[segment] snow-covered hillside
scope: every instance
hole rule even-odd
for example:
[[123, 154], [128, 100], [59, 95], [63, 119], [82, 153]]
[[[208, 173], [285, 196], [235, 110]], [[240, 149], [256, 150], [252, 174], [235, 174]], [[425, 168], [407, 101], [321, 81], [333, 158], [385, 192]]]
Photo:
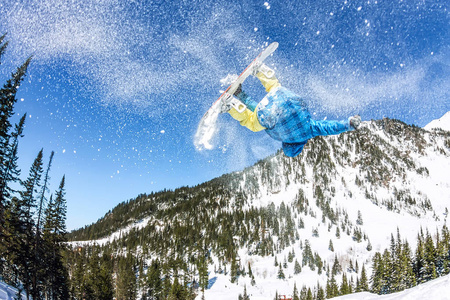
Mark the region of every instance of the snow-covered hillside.
[[[386, 295], [378, 295], [367, 292], [363, 292], [332, 298], [336, 300], [414, 300], [419, 299], [446, 300], [450, 300], [450, 274], [441, 278], [436, 279], [426, 283], [404, 291]], [[230, 288], [225, 287], [223, 290], [218, 290], [214, 293], [209, 294], [211, 298], [207, 297], [205, 299], [237, 299], [231, 296]], [[274, 298], [253, 295], [251, 292], [247, 292], [251, 299], [254, 300], [272, 299]], [[286, 297], [291, 297], [290, 295], [286, 295]]]
[[[298, 291], [303, 287], [315, 289], [319, 283], [323, 288], [329, 279], [327, 271], [337, 259], [343, 271], [336, 279], [339, 284], [343, 272], [354, 285], [360, 276], [363, 265], [369, 279], [372, 273], [372, 262], [375, 252], [382, 252], [390, 247], [392, 236], [397, 237], [397, 232], [414, 250], [420, 230], [434, 234], [446, 223], [450, 201], [450, 140], [443, 131], [428, 131], [393, 120], [386, 119], [377, 121], [364, 122], [361, 131], [324, 138], [319, 137], [309, 142], [300, 156], [294, 159], [288, 158], [280, 154], [270, 157], [243, 171], [228, 175], [224, 180], [231, 191], [225, 196], [216, 196], [213, 201], [208, 196], [203, 202], [225, 200], [226, 206], [216, 209], [234, 213], [249, 212], [257, 208], [266, 209], [269, 215], [257, 228], [242, 223], [247, 232], [260, 231], [260, 241], [243, 242], [243, 237], [236, 234], [233, 238], [237, 248], [240, 268], [247, 269], [250, 265], [255, 281], [248, 276], [239, 276], [236, 282], [231, 282], [229, 273], [218, 271], [222, 268], [231, 269], [231, 264], [212, 251], [208, 274], [209, 284], [205, 294], [205, 299], [235, 299], [246, 290], [251, 299], [274, 299], [276, 294], [291, 296], [295, 285]], [[153, 226], [153, 230], [162, 231], [183, 222], [186, 214], [180, 212], [176, 218], [159, 220], [146, 216], [141, 223], [132, 224], [101, 240], [84, 242], [74, 242], [73, 245], [104, 244], [124, 237], [133, 230], [140, 230], [144, 225]], [[312, 252], [323, 264], [323, 269], [303, 264], [301, 272], [295, 272], [295, 260], [302, 262], [306, 245], [310, 246]], [[270, 255], [260, 255], [261, 245], [269, 240], [273, 247], [269, 251]], [[146, 258], [148, 263], [153, 259], [162, 257], [154, 251]], [[285, 279], [278, 278], [281, 264]], [[439, 281], [442, 286], [448, 287], [448, 276], [446, 281]], [[287, 229], [293, 224], [294, 232], [289, 235]], [[276, 225], [268, 223], [275, 218]], [[360, 294], [364, 297], [373, 297], [368, 294]], [[216, 218], [213, 212], [208, 218]], [[160, 216], [165, 208], [160, 208]]]
[[450, 300], [450, 275], [448, 275], [443, 277], [426, 283], [404, 291], [387, 295], [376, 295], [366, 292], [343, 296], [334, 298], [336, 300], [412, 300], [417, 299]]
[[[16, 294], [17, 296], [17, 289], [8, 285], [2, 281], [0, 281], [0, 300], [12, 300], [17, 299]], [[22, 299], [26, 299], [26, 296], [22, 294]]]
[[448, 131], [450, 131], [450, 111], [440, 118], [432, 121], [424, 127], [424, 129], [429, 130], [436, 128], [439, 128]]
[[[259, 179], [258, 187], [249, 205], [254, 206], [266, 206], [273, 202], [277, 207], [283, 203], [288, 207], [292, 207], [300, 189], [310, 201], [309, 211], [303, 216], [297, 215], [297, 222], [301, 217], [305, 227], [298, 230], [300, 240], [275, 254], [278, 262], [282, 263], [293, 249], [300, 260], [301, 247], [308, 239], [313, 252], [317, 252], [328, 265], [332, 265], [336, 256], [344, 270], [349, 270], [351, 262], [358, 261], [360, 265], [364, 264], [370, 277], [372, 270], [372, 260], [374, 253], [389, 248], [391, 235], [396, 236], [397, 230], [414, 248], [417, 242], [417, 235], [421, 229], [434, 232], [445, 224], [450, 203], [450, 178], [447, 173], [450, 168], [450, 152], [448, 141], [437, 134], [425, 132], [412, 133], [402, 124], [386, 121], [377, 124], [372, 122], [365, 123], [366, 131], [362, 132], [368, 136], [360, 136], [361, 148], [366, 143], [374, 143], [376, 150], [369, 148], [358, 150], [352, 135], [348, 135], [317, 140], [307, 149], [301, 162], [297, 164], [278, 156], [268, 161], [264, 167], [248, 170], [240, 184], [243, 192], [251, 188], [250, 177]], [[303, 285], [312, 289], [318, 284], [325, 285], [327, 278], [325, 272], [320, 275], [306, 266], [300, 274], [295, 275], [293, 262], [287, 265], [285, 281], [278, 279], [278, 268], [274, 266], [274, 257], [261, 257], [249, 254], [248, 249], [242, 249], [239, 253], [243, 265], [251, 264], [253, 272], [257, 277], [255, 286], [250, 286], [250, 280], [244, 279], [238, 281], [239, 288], [230, 284], [226, 278], [218, 276], [213, 287], [205, 292], [206, 298], [234, 299], [238, 289], [243, 290], [245, 284], [248, 294], [258, 299], [273, 299], [275, 295], [292, 295], [295, 283], [299, 290]], [[336, 212], [344, 212], [350, 221], [350, 233], [345, 234], [343, 229], [340, 238], [336, 238], [336, 225], [328, 220], [324, 221], [324, 212], [312, 202], [317, 198], [316, 191], [318, 186], [322, 187], [322, 192], [328, 195], [328, 205]], [[369, 238], [361, 242], [355, 241], [353, 231], [358, 228]], [[325, 161], [314, 168], [302, 163], [306, 160], [311, 156], [311, 166], [321, 159]], [[351, 270], [346, 276], [355, 283], [359, 275]], [[330, 155], [326, 159], [315, 156], [311, 152], [319, 153], [324, 151]], [[372, 151], [382, 157], [375, 161], [373, 156], [361, 151]], [[269, 184], [263, 180], [268, 176], [279, 179]], [[363, 224], [357, 225], [358, 213], [362, 214]], [[412, 199], [415, 205], [408, 205], [406, 198]], [[334, 251], [329, 250], [330, 239], [333, 243]], [[303, 169], [301, 180], [295, 179]], [[431, 207], [423, 206], [419, 203], [430, 203]], [[369, 242], [372, 246], [372, 250], [366, 250]], [[327, 192], [326, 183], [331, 187]]]

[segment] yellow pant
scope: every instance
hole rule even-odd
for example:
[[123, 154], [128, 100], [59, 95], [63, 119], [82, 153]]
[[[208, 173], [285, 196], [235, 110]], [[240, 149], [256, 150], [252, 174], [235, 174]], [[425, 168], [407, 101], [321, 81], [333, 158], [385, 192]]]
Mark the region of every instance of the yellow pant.
[[[235, 120], [239, 121], [241, 125], [246, 127], [252, 131], [256, 132], [267, 129], [261, 125], [257, 117], [257, 108], [253, 112], [247, 108], [244, 112], [240, 113], [233, 108], [228, 112]], [[266, 92], [270, 92], [273, 89], [281, 85], [274, 74], [270, 79], [262, 72], [258, 72], [255, 76], [259, 79], [266, 90]]]

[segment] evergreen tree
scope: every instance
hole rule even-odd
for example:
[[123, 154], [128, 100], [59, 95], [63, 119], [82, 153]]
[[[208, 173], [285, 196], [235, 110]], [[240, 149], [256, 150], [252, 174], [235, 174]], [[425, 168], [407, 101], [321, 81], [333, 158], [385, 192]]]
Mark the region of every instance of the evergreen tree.
[[368, 244], [367, 245], [366, 250], [370, 252], [372, 250], [372, 246], [370, 240], [368, 240]]
[[363, 225], [363, 221], [361, 212], [358, 210], [358, 214], [357, 219], [356, 221], [357, 225]]
[[[13, 191], [10, 185], [18, 180], [19, 170], [17, 166], [17, 152], [18, 138], [22, 136], [23, 127], [25, 118], [22, 118], [12, 134], [10, 130], [12, 126], [10, 120], [14, 113], [14, 106], [17, 101], [16, 94], [21, 82], [22, 82], [31, 59], [31, 57], [11, 75], [12, 76], [0, 90], [0, 253], [10, 253], [11, 247], [8, 251], [7, 247], [10, 241], [6, 240], [14, 233], [7, 233], [8, 226], [6, 226], [5, 212], [11, 198]], [[0, 38], [0, 60], [6, 49], [8, 44], [5, 40], [6, 34], [3, 34]], [[2, 275], [5, 262], [6, 261], [0, 260], [0, 276]], [[9, 258], [7, 264], [12, 263]]]
[[152, 260], [152, 262], [149, 269], [147, 273], [147, 283], [149, 300], [157, 300], [162, 299], [162, 295], [161, 294], [162, 290], [162, 286], [161, 271], [160, 264], [158, 260]]
[[[16, 142], [11, 143], [11, 137], [10, 130], [12, 126], [10, 120], [14, 113], [14, 106], [17, 101], [16, 94], [19, 87], [25, 76], [26, 71], [31, 60], [31, 57], [12, 74], [12, 78], [7, 81], [7, 82], [0, 91], [0, 224], [2, 224], [4, 220], [3, 216], [7, 198], [7, 188], [11, 174], [11, 166], [9, 163], [11, 160], [11, 156], [17, 144]], [[2, 44], [4, 36], [3, 34], [0, 44], [0, 48], [3, 54], [7, 44]]]
[[85, 293], [84, 292], [85, 280], [84, 280], [87, 267], [86, 268], [84, 260], [85, 256], [81, 254], [83, 248], [79, 247], [81, 248], [76, 249], [74, 256], [71, 271], [72, 269], [72, 274], [70, 282], [71, 287], [70, 290], [72, 296], [76, 299], [82, 299]]
[[17, 210], [20, 217], [20, 223], [21, 229], [17, 228], [17, 234], [21, 236], [22, 241], [19, 248], [17, 250], [17, 263], [20, 267], [20, 277], [27, 295], [32, 295], [35, 300], [40, 296], [39, 283], [39, 276], [38, 276], [40, 264], [36, 256], [30, 254], [34, 253], [35, 225], [33, 217], [33, 208], [36, 207], [36, 200], [35, 195], [37, 194], [40, 183], [40, 179], [43, 171], [42, 166], [43, 150], [40, 150], [30, 169], [28, 178], [22, 183], [24, 190], [19, 192], [20, 198]]
[[281, 263], [279, 266], [279, 269], [277, 277], [279, 279], [285, 279], [285, 275], [282, 268]]
[[[23, 137], [23, 131], [25, 122], [26, 114], [24, 114], [20, 120], [18, 124], [15, 125], [15, 129], [13, 133], [11, 133], [11, 144], [6, 145], [7, 149], [0, 150], [0, 152], [4, 153], [4, 156], [1, 160], [4, 164], [3, 168], [0, 174], [3, 176], [0, 180], [0, 194], [5, 203], [15, 192], [9, 185], [18, 182], [19, 180], [20, 171], [17, 164], [18, 156], [18, 146], [19, 138]], [[1, 237], [1, 231], [0, 234]]]
[[384, 266], [384, 274], [382, 275], [385, 280], [385, 285], [383, 286], [381, 294], [387, 294], [391, 293], [392, 289], [393, 276], [392, 271], [392, 265], [393, 267], [392, 261], [392, 257], [389, 251], [389, 250], [386, 249], [383, 254], [382, 258]]
[[338, 239], [340, 238], [340, 230], [338, 225], [336, 228], [336, 234], [335, 234]]
[[422, 283], [426, 281], [426, 267], [425, 252], [423, 238], [419, 233], [417, 240], [417, 243], [415, 255], [414, 270], [415, 275], [418, 284]]
[[439, 262], [438, 265], [438, 273], [441, 277], [450, 273], [450, 232], [447, 226], [444, 224], [443, 229], [442, 227], [441, 239], [439, 240], [438, 247]]
[[335, 275], [339, 274], [342, 270], [342, 268], [337, 258], [337, 255], [335, 255], [335, 258], [332, 269], [332, 274]]
[[363, 265], [362, 267], [361, 276], [359, 280], [359, 291], [369, 291], [369, 285], [366, 273], [365, 266]]
[[297, 287], [296, 286], [296, 282], [294, 282], [294, 286], [293, 295], [292, 293], [293, 298], [291, 299], [296, 300], [300, 300], [298, 293]]
[[46, 210], [45, 219], [45, 223], [43, 231], [43, 249], [44, 251], [43, 258], [45, 262], [44, 268], [45, 286], [45, 292], [48, 297], [60, 299], [67, 299], [69, 290], [68, 285], [68, 275], [67, 270], [63, 263], [62, 253], [64, 249], [66, 240], [66, 227], [65, 223], [66, 219], [65, 181], [63, 176], [56, 194], [55, 201], [53, 201], [52, 197]]
[[113, 263], [110, 257], [107, 253], [103, 253], [99, 261], [98, 273], [95, 273], [96, 287], [94, 291], [94, 299], [101, 299], [105, 300], [114, 298], [113, 275]]
[[296, 258], [294, 265], [294, 274], [298, 274], [301, 273], [302, 270], [300, 265], [297, 260]]
[[317, 291], [316, 300], [325, 300], [325, 292], [323, 288], [321, 287], [319, 283], [318, 283], [317, 287]]
[[[381, 255], [378, 251], [374, 256], [373, 261], [372, 259], [373, 265], [373, 271], [371, 279], [372, 284], [371, 285], [371, 289], [372, 293], [381, 294], [382, 294], [384, 286], [385, 286], [385, 278], [383, 277], [385, 273], [385, 268], [383, 260]], [[361, 286], [358, 279], [357, 281], [356, 292], [361, 292], [362, 290]]]
[[425, 267], [425, 275], [424, 280], [427, 281], [437, 278], [436, 261], [436, 249], [432, 238], [429, 232], [427, 230], [424, 247], [425, 253], [424, 251], [425, 264], [424, 269]]
[[347, 277], [345, 272], [343, 272], [341, 285], [340, 288], [339, 295], [345, 295], [350, 293], [350, 287], [348, 282]]
[[175, 277], [169, 294], [167, 299], [169, 300], [173, 300], [186, 299], [187, 293], [184, 287], [179, 283], [178, 278], [179, 277]]
[[416, 279], [414, 274], [412, 252], [407, 241], [404, 242], [402, 253], [402, 262], [401, 262], [403, 273], [401, 284], [401, 286], [402, 290], [410, 288], [416, 285]]
[[136, 299], [136, 278], [135, 274], [133, 256], [128, 252], [127, 256], [119, 259], [118, 264], [117, 282], [116, 291], [116, 298], [121, 300], [130, 299]]
[[[203, 292], [207, 288], [208, 284], [208, 267], [206, 259], [204, 255], [198, 258], [198, 264], [197, 268], [199, 273], [199, 285]], [[237, 278], [237, 266], [235, 258], [234, 259], [234, 266], [232, 262], [231, 275], [232, 279], [236, 280]]]
[[333, 252], [334, 252], [334, 248], [332, 240], [330, 238], [329, 245], [328, 249]]
[[326, 291], [326, 298], [331, 298], [335, 297], [339, 295], [339, 291], [338, 286], [336, 282], [335, 275], [333, 274], [332, 273], [331, 278], [331, 280], [329, 276], [327, 280]]
[[308, 288], [307, 293], [306, 300], [313, 300], [313, 297], [312, 292], [310, 288]]
[[295, 253], [293, 249], [292, 248], [292, 252], [290, 251], [288, 255], [288, 262], [291, 263], [292, 263], [295, 256]]

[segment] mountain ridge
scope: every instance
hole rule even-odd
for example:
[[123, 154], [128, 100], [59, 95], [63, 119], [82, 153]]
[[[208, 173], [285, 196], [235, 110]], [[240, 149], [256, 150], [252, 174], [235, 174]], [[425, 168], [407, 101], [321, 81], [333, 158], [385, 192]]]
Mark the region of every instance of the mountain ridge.
[[[351, 264], [358, 261], [370, 274], [373, 253], [389, 246], [391, 235], [397, 231], [414, 246], [420, 228], [433, 230], [444, 225], [447, 217], [450, 182], [444, 171], [450, 167], [450, 133], [445, 131], [430, 131], [395, 120], [386, 119], [364, 122], [361, 130], [336, 136], [318, 137], [309, 142], [300, 156], [293, 159], [285, 157], [279, 152], [239, 172], [227, 174], [194, 187], [182, 187], [173, 191], [164, 191], [141, 196], [115, 208], [102, 219], [105, 227], [113, 223], [117, 225], [96, 235], [93, 229], [71, 233], [80, 240], [87, 236], [97, 236], [97, 241], [72, 242], [73, 246], [87, 246], [95, 244], [111, 248], [117, 253], [123, 253], [122, 245], [141, 253], [147, 262], [156, 259], [164, 261], [176, 257], [183, 260], [192, 255], [198, 255], [207, 249], [209, 277], [217, 278], [215, 282], [204, 294], [210, 296], [233, 283], [230, 299], [235, 299], [244, 286], [255, 295], [271, 295], [266, 299], [273, 298], [276, 291], [292, 289], [296, 281], [311, 287], [325, 284], [329, 278], [325, 272], [337, 259], [343, 270], [351, 270]], [[305, 266], [300, 274], [295, 274], [294, 262], [286, 263], [286, 281], [279, 281], [273, 259], [281, 262], [296, 252], [296, 257], [305, 259], [305, 244], [312, 248], [310, 253], [321, 260]], [[225, 276], [216, 270], [227, 266], [228, 271], [239, 258], [238, 270], [252, 267], [255, 285], [249, 277], [232, 275]], [[359, 275], [353, 271], [346, 271], [347, 275], [355, 282]], [[161, 246], [146, 245], [152, 241], [163, 241]], [[193, 278], [200, 278], [200, 274], [194, 273]], [[119, 220], [121, 215], [123, 223], [110, 221]], [[263, 287], [273, 286], [269, 291]]]
[[[286, 164], [286, 160], [290, 162], [298, 160], [291, 160], [283, 156], [280, 151], [278, 153], [267, 158], [259, 161], [252, 166], [248, 167], [241, 171], [225, 174], [204, 183], [191, 187], [181, 187], [174, 190], [161, 190], [163, 191], [147, 194], [141, 194], [134, 199], [121, 203], [107, 213], [95, 223], [73, 231], [71, 233], [88, 228], [93, 225], [109, 218], [114, 214], [114, 209], [119, 209], [133, 202], [133, 205], [144, 205], [148, 203], [150, 212], [156, 203], [151, 203], [148, 199], [158, 199], [161, 195], [168, 194], [166, 198], [177, 197], [177, 193], [186, 189], [199, 188], [201, 189], [205, 184], [220, 185], [224, 187], [229, 183], [231, 191], [240, 188], [239, 192], [247, 193], [250, 189], [252, 194], [257, 187], [268, 185], [267, 189], [272, 191], [275, 194], [281, 187], [279, 186], [280, 182], [275, 175], [273, 167], [280, 162], [284, 162], [284, 171], [291, 172], [295, 168]], [[404, 143], [407, 147], [403, 154], [403, 159], [406, 164], [413, 164], [408, 158], [409, 153], [416, 150], [423, 156], [423, 148], [426, 141], [410, 131], [404, 133], [404, 128], [413, 128], [415, 132], [419, 132], [423, 129], [414, 126], [410, 126], [400, 121], [394, 120], [385, 119], [366, 123], [366, 126], [371, 126], [374, 131], [373, 123], [379, 126], [389, 134], [400, 134], [404, 136]], [[319, 137], [315, 139], [315, 143], [325, 147], [322, 151], [330, 151], [339, 152], [341, 156], [346, 157], [346, 164], [350, 165], [347, 152], [338, 150], [335, 146], [333, 150], [323, 144], [323, 137]], [[249, 177], [247, 172], [253, 168], [262, 168], [267, 171], [257, 176], [254, 172], [255, 178], [261, 179], [257, 185], [253, 180], [247, 181], [244, 180]], [[318, 158], [318, 153], [308, 151], [311, 143], [308, 143], [305, 149], [307, 153], [306, 160], [310, 162]], [[372, 170], [368, 169], [369, 177], [378, 177], [382, 175], [388, 175], [388, 171], [379, 168], [380, 175], [373, 174]], [[362, 164], [369, 158], [363, 156], [358, 161], [351, 163], [352, 167], [359, 163]], [[380, 152], [372, 147], [370, 142], [368, 147], [363, 146], [363, 150]], [[344, 135], [340, 137], [329, 137], [345, 143]], [[287, 178], [288, 183], [292, 180], [298, 180], [298, 173], [292, 178]], [[322, 167], [327, 168], [327, 161], [319, 161]], [[387, 137], [384, 136], [384, 140], [377, 137], [377, 142], [386, 142]], [[399, 142], [398, 138], [391, 139], [390, 142]], [[419, 167], [418, 172], [426, 172], [426, 170]], [[362, 142], [365, 143], [366, 139], [361, 134]], [[382, 152], [378, 154], [389, 160]], [[270, 161], [277, 157], [278, 163]], [[341, 158], [339, 163], [344, 164], [343, 159]], [[115, 215], [127, 215], [119, 212]], [[241, 188], [246, 185], [246, 192]], [[245, 174], [240, 178], [239, 174]], [[415, 139], [413, 144], [411, 139]], [[113, 221], [117, 224], [117, 219]], [[397, 152], [393, 149], [392, 152]], [[446, 145], [440, 145], [441, 147]]]

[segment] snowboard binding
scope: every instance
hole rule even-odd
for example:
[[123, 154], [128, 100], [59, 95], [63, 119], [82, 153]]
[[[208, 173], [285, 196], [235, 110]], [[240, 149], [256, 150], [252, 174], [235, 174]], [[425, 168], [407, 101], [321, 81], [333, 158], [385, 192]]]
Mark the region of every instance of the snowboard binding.
[[228, 93], [225, 93], [224, 96], [221, 101], [222, 101], [222, 105], [220, 111], [220, 113], [224, 113], [228, 112], [231, 108], [234, 108], [240, 113], [244, 112], [246, 108], [246, 105], [232, 95]]

